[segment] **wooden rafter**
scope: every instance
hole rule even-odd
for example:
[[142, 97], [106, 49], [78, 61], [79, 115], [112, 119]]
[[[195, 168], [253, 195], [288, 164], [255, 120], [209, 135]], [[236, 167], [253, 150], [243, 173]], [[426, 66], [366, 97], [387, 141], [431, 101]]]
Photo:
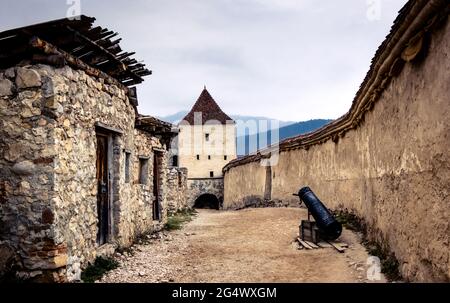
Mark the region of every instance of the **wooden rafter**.
[[[83, 16], [73, 19], [75, 20], [62, 19], [25, 27], [6, 31], [0, 33], [0, 68], [6, 68], [25, 60], [46, 61], [38, 54], [33, 54], [29, 49], [29, 42], [32, 37], [36, 37], [52, 46], [56, 49], [81, 61], [85, 64], [93, 68], [101, 71], [116, 79], [125, 85], [129, 86], [142, 82], [144, 76], [152, 74], [144, 65], [131, 57], [136, 52], [123, 52], [120, 46], [121, 38], [111, 39], [118, 35], [118, 33], [99, 26], [93, 27], [94, 18]], [[55, 61], [53, 59], [48, 62]]]

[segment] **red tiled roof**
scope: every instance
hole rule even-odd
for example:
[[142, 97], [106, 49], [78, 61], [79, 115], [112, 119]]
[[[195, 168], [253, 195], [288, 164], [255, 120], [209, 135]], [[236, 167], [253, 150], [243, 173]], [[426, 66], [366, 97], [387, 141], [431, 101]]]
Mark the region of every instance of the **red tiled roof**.
[[227, 121], [233, 121], [228, 115], [223, 112], [219, 106], [212, 97], [205, 87], [194, 105], [191, 110], [182, 120], [187, 122], [191, 125], [194, 125], [194, 113], [201, 113], [201, 119], [202, 117], [201, 123], [204, 124], [208, 121], [215, 120], [220, 122], [220, 124], [227, 124]]

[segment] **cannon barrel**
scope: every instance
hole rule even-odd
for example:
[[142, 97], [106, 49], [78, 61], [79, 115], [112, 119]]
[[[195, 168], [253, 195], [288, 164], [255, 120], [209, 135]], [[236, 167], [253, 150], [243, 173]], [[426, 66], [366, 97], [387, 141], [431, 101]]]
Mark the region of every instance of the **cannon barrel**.
[[303, 201], [313, 217], [314, 217], [317, 226], [321, 231], [321, 236], [329, 240], [334, 240], [338, 238], [341, 234], [342, 230], [342, 226], [334, 217], [309, 187], [304, 187], [299, 190], [298, 195], [302, 201]]

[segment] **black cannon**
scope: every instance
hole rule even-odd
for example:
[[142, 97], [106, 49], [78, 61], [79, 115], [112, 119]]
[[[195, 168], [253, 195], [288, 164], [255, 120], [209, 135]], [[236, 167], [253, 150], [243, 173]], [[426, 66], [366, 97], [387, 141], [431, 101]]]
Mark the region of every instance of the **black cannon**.
[[341, 234], [342, 230], [342, 226], [334, 217], [323, 204], [309, 187], [304, 187], [299, 190], [298, 194], [293, 194], [297, 196], [303, 201], [316, 222], [316, 224], [320, 231], [320, 237], [329, 240], [334, 240], [338, 238]]

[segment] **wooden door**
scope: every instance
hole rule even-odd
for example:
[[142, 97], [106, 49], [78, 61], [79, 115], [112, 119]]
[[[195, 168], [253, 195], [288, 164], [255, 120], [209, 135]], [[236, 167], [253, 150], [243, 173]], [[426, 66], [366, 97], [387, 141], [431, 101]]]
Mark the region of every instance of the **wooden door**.
[[96, 171], [96, 177], [98, 186], [97, 203], [98, 222], [98, 226], [97, 241], [99, 245], [105, 244], [108, 240], [109, 220], [109, 205], [108, 170], [108, 136], [101, 134], [97, 134], [97, 148]]
[[160, 161], [159, 157], [160, 157], [159, 153], [155, 151], [154, 153], [153, 162], [153, 198], [154, 196], [153, 205], [153, 220], [160, 220]]

